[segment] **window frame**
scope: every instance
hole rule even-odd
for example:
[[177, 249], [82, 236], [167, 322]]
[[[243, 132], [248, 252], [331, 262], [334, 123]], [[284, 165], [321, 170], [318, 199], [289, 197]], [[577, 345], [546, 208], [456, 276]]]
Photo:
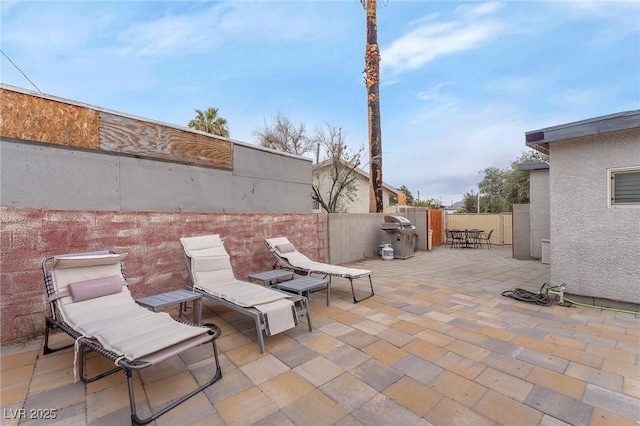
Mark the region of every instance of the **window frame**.
[[607, 169], [608, 190], [607, 193], [608, 198], [607, 206], [610, 208], [640, 208], [640, 202], [626, 203], [615, 203], [613, 199], [615, 190], [615, 176], [619, 174], [634, 173], [640, 174], [640, 166], [630, 166], [628, 167], [611, 168]]

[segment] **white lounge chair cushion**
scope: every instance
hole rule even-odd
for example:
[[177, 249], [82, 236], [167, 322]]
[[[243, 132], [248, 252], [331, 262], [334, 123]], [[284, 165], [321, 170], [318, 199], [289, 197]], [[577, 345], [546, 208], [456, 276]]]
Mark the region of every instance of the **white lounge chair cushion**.
[[218, 234], [195, 237], [184, 237], [180, 239], [186, 254], [190, 257], [191, 273], [194, 281], [193, 285], [198, 289], [216, 298], [226, 300], [238, 306], [247, 308], [252, 307], [267, 315], [268, 321], [266, 329], [268, 335], [273, 335], [291, 328], [297, 326], [297, 319], [293, 304], [286, 294], [252, 283], [236, 279], [229, 256]]
[[[128, 360], [132, 361], [207, 332], [205, 328], [186, 325], [176, 321], [166, 313], [155, 313], [135, 303], [127, 287], [123, 287], [120, 292], [76, 302], [69, 295], [60, 299], [59, 308], [63, 319], [71, 327], [86, 337], [96, 338], [103, 347], [123, 356]], [[117, 273], [122, 279], [120, 262], [124, 255], [100, 255], [83, 257], [57, 257], [52, 266], [52, 279], [56, 291], [63, 291], [73, 282], [112, 276]]]
[[311, 273], [324, 273], [354, 278], [362, 276], [371, 275], [371, 271], [362, 269], [353, 268], [313, 261], [303, 254], [296, 250], [288, 252], [280, 252], [279, 247], [287, 247], [287, 244], [291, 244], [286, 237], [277, 237], [266, 240], [270, 247], [276, 250], [276, 254], [285, 259], [294, 267], [309, 271]]
[[207, 235], [192, 237], [186, 237], [180, 238], [182, 244], [184, 248], [187, 255], [191, 257], [194, 253], [194, 251], [205, 249], [214, 248], [220, 248], [220, 247], [224, 250], [223, 242], [222, 241], [218, 234], [211, 234]]
[[251, 307], [262, 304], [289, 297], [285, 294], [256, 284], [238, 280], [232, 282], [228, 282], [205, 285], [196, 285], [196, 288], [203, 290], [216, 297], [227, 300], [239, 306], [246, 307]]

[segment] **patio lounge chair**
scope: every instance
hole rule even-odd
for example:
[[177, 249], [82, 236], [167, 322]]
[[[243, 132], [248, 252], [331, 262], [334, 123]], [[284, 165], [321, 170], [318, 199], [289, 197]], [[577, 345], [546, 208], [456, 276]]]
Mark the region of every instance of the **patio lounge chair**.
[[246, 281], [238, 280], [234, 273], [229, 256], [218, 234], [181, 238], [182, 247], [191, 277], [191, 288], [203, 295], [207, 299], [219, 303], [254, 319], [261, 353], [265, 354], [263, 332], [269, 337], [294, 327], [298, 324], [298, 315], [307, 315], [309, 331], [312, 331], [307, 297], [290, 294]]
[[[95, 381], [122, 369], [126, 375], [129, 394], [132, 424], [146, 425], [221, 379], [222, 375], [215, 340], [219, 334], [219, 329], [215, 326], [208, 328], [196, 326], [185, 321], [176, 321], [167, 313], [151, 311], [137, 304], [130, 294], [124, 276], [122, 262], [125, 255], [105, 252], [47, 257], [42, 264], [45, 285], [51, 314], [46, 320], [44, 355], [55, 352], [75, 345], [53, 348], [49, 347], [49, 333], [51, 329], [60, 329], [75, 340], [76, 356], [74, 363], [74, 379], [78, 368], [81, 380], [86, 383]], [[211, 343], [216, 366], [212, 378], [195, 389], [144, 419], [137, 416], [132, 372], [155, 365], [162, 361], [205, 343]], [[115, 368], [88, 378], [84, 372], [86, 355], [90, 350], [115, 362]]]
[[[321, 274], [325, 276], [329, 276], [329, 287], [331, 284], [331, 277], [335, 276], [345, 278], [349, 280], [352, 292], [354, 304], [374, 296], [374, 291], [372, 281], [372, 272], [368, 270], [358, 269], [318, 262], [313, 261], [303, 254], [296, 250], [295, 246], [285, 237], [277, 237], [264, 240], [267, 247], [276, 260], [274, 268], [278, 267], [292, 271], [300, 275], [304, 275]], [[356, 292], [354, 286], [354, 280], [368, 277], [370, 290], [366, 290], [366, 295], [360, 299], [356, 298]]]

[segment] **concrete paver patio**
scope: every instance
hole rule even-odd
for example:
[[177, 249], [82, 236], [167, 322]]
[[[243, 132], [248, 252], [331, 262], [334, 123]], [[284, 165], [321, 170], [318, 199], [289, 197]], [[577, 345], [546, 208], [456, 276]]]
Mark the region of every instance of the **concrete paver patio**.
[[[260, 355], [252, 323], [242, 316], [205, 301], [203, 321], [217, 323], [223, 330], [218, 342], [224, 379], [154, 422], [159, 425], [415, 425], [425, 424], [442, 425], [637, 425], [640, 418], [640, 319], [634, 315], [581, 307], [538, 306], [503, 297], [500, 292], [517, 287], [537, 291], [549, 278], [549, 266], [536, 261], [512, 260], [510, 248], [495, 247], [491, 250], [438, 248], [429, 253], [419, 252], [411, 259], [387, 261], [379, 259], [360, 262], [356, 267], [374, 270], [375, 297], [353, 305], [347, 281], [333, 279], [331, 305], [327, 307], [323, 292], [311, 295], [313, 333], [303, 324], [283, 334], [266, 338], [267, 354]], [[118, 373], [90, 384], [73, 383], [73, 349], [43, 356], [41, 339], [1, 348], [1, 388], [2, 424], [128, 424], [129, 408], [124, 374]], [[210, 348], [200, 348], [143, 371], [136, 380], [140, 416], [156, 410], [176, 395], [193, 387], [211, 372]], [[31, 409], [55, 410], [56, 420], [28, 419]], [[102, 357], [92, 357], [88, 370], [109, 367]], [[27, 419], [16, 415], [24, 407]]]

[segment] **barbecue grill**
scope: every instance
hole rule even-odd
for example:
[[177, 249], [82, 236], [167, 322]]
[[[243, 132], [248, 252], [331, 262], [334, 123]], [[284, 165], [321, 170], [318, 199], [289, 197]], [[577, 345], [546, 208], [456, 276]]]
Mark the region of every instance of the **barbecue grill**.
[[399, 215], [385, 215], [381, 229], [385, 231], [384, 243], [390, 244], [394, 250], [394, 258], [405, 259], [414, 256], [415, 245], [417, 237], [416, 229], [407, 218]]

